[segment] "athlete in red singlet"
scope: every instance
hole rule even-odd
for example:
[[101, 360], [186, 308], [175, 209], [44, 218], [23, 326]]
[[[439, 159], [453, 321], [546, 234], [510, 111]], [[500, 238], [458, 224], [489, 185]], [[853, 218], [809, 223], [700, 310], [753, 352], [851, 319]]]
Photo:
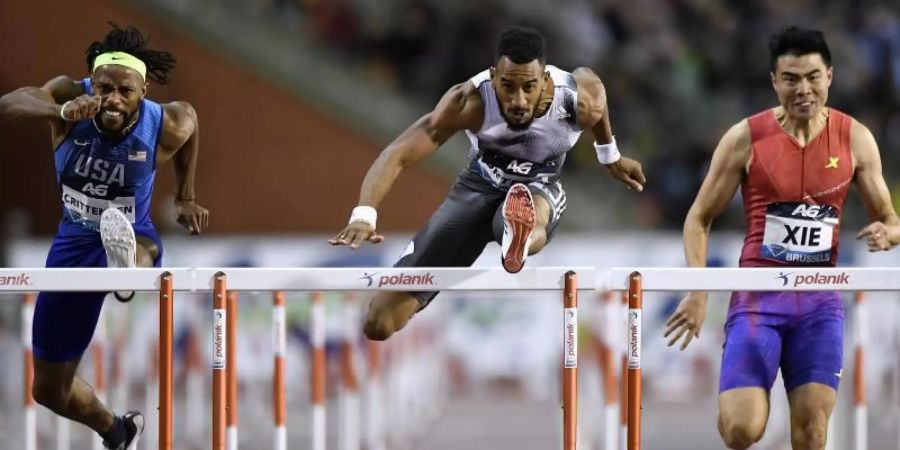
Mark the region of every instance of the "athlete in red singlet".
[[[748, 227], [740, 262], [741, 267], [775, 266], [779, 267], [832, 266], [836, 264], [841, 212], [850, 182], [855, 182], [872, 221], [857, 237], [866, 239], [870, 251], [888, 250], [900, 243], [900, 221], [894, 211], [882, 172], [877, 144], [868, 129], [849, 116], [825, 106], [833, 74], [829, 49], [821, 32], [790, 27], [770, 40], [772, 70], [771, 79], [781, 105], [738, 122], [724, 135], [714, 153], [710, 169], [684, 224], [684, 244], [688, 266], [705, 267], [709, 227], [741, 187]], [[763, 436], [768, 418], [770, 390], [780, 367], [790, 403], [792, 448], [824, 450], [828, 420], [836, 400], [836, 390], [842, 371], [843, 305], [837, 292], [735, 292], [732, 296], [725, 328], [726, 338], [721, 366], [718, 428], [726, 446], [745, 450]], [[669, 346], [683, 337], [682, 349], [697, 335], [705, 317], [707, 297], [705, 292], [692, 292], [683, 300], [667, 324], [666, 337], [671, 336]], [[787, 269], [780, 278], [787, 285], [791, 273]]]

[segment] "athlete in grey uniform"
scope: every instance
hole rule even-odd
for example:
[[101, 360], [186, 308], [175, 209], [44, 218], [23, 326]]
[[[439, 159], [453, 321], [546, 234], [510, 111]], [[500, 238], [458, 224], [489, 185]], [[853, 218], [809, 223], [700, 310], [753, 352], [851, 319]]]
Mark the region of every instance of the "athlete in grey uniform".
[[[604, 87], [600, 80], [590, 69], [580, 68], [570, 73], [544, 63], [544, 38], [536, 30], [514, 27], [501, 34], [496, 65], [448, 91], [432, 112], [423, 116], [389, 145], [370, 168], [363, 182], [358, 206], [353, 210], [349, 225], [328, 242], [334, 245], [349, 245], [355, 249], [365, 241], [380, 243], [384, 238], [376, 233], [376, 209], [402, 170], [430, 154], [455, 133], [465, 130], [472, 144], [470, 164], [459, 176], [446, 199], [421, 232], [417, 234], [397, 263], [398, 267], [470, 266], [490, 241], [500, 241], [502, 248], [501, 261], [507, 271], [514, 273], [521, 269], [528, 254], [538, 253], [550, 239], [566, 206], [566, 196], [559, 179], [565, 156], [586, 128], [595, 135], [598, 158], [616, 178], [639, 191], [645, 181], [639, 162], [619, 155], [611, 130]], [[365, 325], [367, 338], [383, 341], [405, 325], [413, 314], [428, 304], [438, 292], [379, 292], [371, 302]]]

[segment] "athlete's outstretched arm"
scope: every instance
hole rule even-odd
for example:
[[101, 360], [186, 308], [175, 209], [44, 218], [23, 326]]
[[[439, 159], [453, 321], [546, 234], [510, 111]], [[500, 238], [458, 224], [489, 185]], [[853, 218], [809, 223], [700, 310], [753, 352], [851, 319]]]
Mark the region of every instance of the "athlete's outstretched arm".
[[611, 126], [609, 110], [605, 88], [601, 80], [590, 68], [577, 68], [573, 73], [578, 89], [577, 119], [581, 129], [591, 131], [595, 139], [595, 147], [598, 153], [598, 160], [607, 167], [612, 175], [633, 189], [641, 191], [646, 180], [639, 162], [627, 157], [620, 157], [614, 138]]
[[41, 87], [23, 87], [8, 93], [0, 97], [0, 118], [11, 121], [34, 120], [51, 120], [63, 123], [60, 115], [61, 105], [85, 93], [80, 83], [66, 76], [59, 76], [47, 82]]
[[[403, 170], [436, 151], [449, 138], [456, 133], [465, 129], [480, 129], [483, 119], [483, 105], [478, 92], [473, 83], [467, 81], [451, 88], [439, 102], [433, 111], [423, 116], [402, 133], [384, 149], [367, 172], [361, 187], [358, 206], [348, 225], [329, 242], [334, 245], [349, 245], [354, 249], [364, 241], [378, 243], [384, 240], [382, 236], [375, 234], [376, 209], [384, 199], [396, 179]], [[363, 211], [363, 216], [357, 216], [357, 211]]]
[[[714, 220], [725, 210], [743, 179], [750, 156], [750, 137], [749, 128], [745, 120], [732, 127], [723, 137], [714, 152], [709, 171], [686, 217], [683, 230], [683, 236], [686, 262], [689, 267], [706, 267], [709, 230]], [[676, 311], [668, 320], [666, 326], [665, 337], [672, 335], [668, 345], [673, 345], [684, 335], [685, 339], [680, 348], [685, 349], [694, 337], [699, 337], [699, 332], [705, 318], [707, 299], [707, 292], [692, 292], [681, 301]]]
[[197, 202], [194, 184], [199, 152], [199, 122], [196, 111], [188, 102], [172, 102], [163, 106], [165, 113], [163, 128], [163, 132], [160, 138], [160, 151], [157, 157], [157, 165], [164, 163], [172, 158], [174, 162], [176, 185], [175, 201], [177, 221], [192, 234], [199, 234], [209, 226], [209, 211], [201, 206]]
[[[50, 80], [41, 87], [23, 87], [8, 93], [0, 97], [0, 120], [13, 121], [50, 121], [53, 137], [53, 143], [54, 149], [63, 138], [67, 130], [67, 121], [71, 122], [91, 117], [99, 111], [101, 98], [84, 95], [84, 90], [80, 82], [65, 76], [59, 76]], [[71, 102], [66, 106], [65, 121], [61, 115], [62, 107], [66, 102]]]
[[855, 120], [851, 126], [851, 149], [856, 165], [854, 177], [861, 197], [872, 223], [861, 230], [858, 234], [859, 239], [866, 239], [870, 251], [881, 251], [890, 250], [900, 243], [900, 222], [891, 202], [890, 193], [883, 176], [879, 150], [876, 142], [870, 131], [863, 125]]

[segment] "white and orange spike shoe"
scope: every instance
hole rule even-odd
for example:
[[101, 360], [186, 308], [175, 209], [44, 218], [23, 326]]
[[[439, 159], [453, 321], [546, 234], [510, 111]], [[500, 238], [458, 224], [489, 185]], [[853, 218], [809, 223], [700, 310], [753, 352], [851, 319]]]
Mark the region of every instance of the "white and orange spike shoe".
[[512, 186], [508, 192], [504, 202], [502, 211], [504, 222], [504, 229], [501, 243], [502, 247], [501, 261], [504, 268], [508, 273], [516, 273], [522, 270], [527, 257], [536, 220], [533, 197], [529, 189], [526, 185], [519, 183]]

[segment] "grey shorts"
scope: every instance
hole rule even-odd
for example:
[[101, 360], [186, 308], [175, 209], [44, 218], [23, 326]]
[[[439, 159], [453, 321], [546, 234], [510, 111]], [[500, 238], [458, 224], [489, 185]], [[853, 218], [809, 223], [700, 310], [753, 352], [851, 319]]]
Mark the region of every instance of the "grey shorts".
[[[487, 244], [493, 241], [500, 242], [503, 228], [502, 206], [507, 190], [494, 187], [476, 174], [465, 172], [457, 178], [447, 198], [432, 216], [426, 226], [415, 236], [397, 262], [394, 267], [466, 267], [472, 265], [482, 252]], [[547, 183], [533, 182], [528, 184], [532, 194], [543, 196], [551, 208], [551, 216], [547, 228], [547, 241], [551, 239], [566, 207], [566, 196], [561, 184], [556, 181]], [[410, 292], [417, 298], [423, 309], [437, 295], [437, 291]]]

